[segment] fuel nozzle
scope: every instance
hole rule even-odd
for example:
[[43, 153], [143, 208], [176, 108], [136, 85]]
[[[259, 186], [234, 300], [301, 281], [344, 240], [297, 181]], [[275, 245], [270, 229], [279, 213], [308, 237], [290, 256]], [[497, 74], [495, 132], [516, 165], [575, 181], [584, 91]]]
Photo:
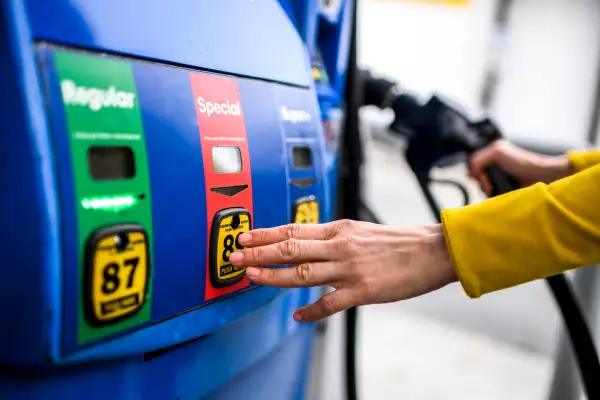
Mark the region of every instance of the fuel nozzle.
[[[429, 176], [430, 170], [434, 167], [444, 167], [462, 161], [474, 152], [501, 138], [502, 134], [495, 123], [489, 118], [474, 122], [467, 117], [465, 112], [448, 100], [436, 95], [432, 96], [427, 102], [421, 103], [415, 96], [405, 93], [397, 97], [392, 103], [391, 107], [394, 111], [395, 119], [389, 128], [392, 132], [405, 136], [408, 140], [405, 157], [409, 165], [419, 180], [424, 185], [433, 182]], [[492, 185], [492, 196], [507, 192], [518, 188], [520, 184], [517, 180], [503, 172], [498, 166], [494, 165], [485, 168]]]
[[394, 112], [395, 118], [390, 127], [391, 132], [407, 137], [406, 159], [415, 173], [425, 173], [435, 166], [444, 166], [462, 160], [470, 154], [502, 136], [494, 122], [488, 118], [474, 123], [466, 116], [466, 112], [449, 100], [437, 95], [430, 97], [427, 101], [423, 101], [417, 96], [411, 93], [406, 92], [397, 96], [391, 103], [391, 107]]

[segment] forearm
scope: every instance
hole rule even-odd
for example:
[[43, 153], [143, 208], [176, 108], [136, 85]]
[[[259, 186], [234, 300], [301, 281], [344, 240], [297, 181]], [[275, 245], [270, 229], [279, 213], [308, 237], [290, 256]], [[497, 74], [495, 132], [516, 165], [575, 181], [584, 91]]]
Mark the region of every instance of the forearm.
[[581, 266], [600, 262], [600, 208], [597, 203], [600, 196], [600, 165], [547, 185], [542, 183], [476, 204], [456, 209], [445, 209], [442, 213], [444, 235], [452, 263], [459, 279], [468, 295], [472, 297], [553, 275]]

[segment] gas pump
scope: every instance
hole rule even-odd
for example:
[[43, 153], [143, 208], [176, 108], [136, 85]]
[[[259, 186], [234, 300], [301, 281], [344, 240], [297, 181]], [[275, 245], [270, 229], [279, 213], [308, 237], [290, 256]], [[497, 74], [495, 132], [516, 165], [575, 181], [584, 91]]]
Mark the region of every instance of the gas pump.
[[[0, 198], [2, 258], [0, 288], [0, 398], [123, 399], [230, 399], [239, 398], [282, 399], [303, 398], [316, 325], [293, 322], [292, 311], [311, 302], [321, 294], [319, 289], [282, 290], [254, 285], [245, 278], [244, 269], [233, 267], [227, 257], [240, 246], [236, 237], [248, 229], [281, 225], [294, 221], [302, 223], [326, 222], [332, 218], [337, 172], [338, 137], [342, 106], [346, 45], [335, 43], [345, 37], [353, 2], [341, 2], [338, 11], [316, 7], [310, 17], [327, 27], [310, 41], [318, 44], [324, 65], [313, 69], [300, 32], [277, 1], [245, 2], [226, 0], [215, 2], [145, 0], [91, 2], [83, 0], [2, 0], [0, 11], [0, 62], [3, 109], [0, 181], [7, 195]], [[328, 80], [315, 82], [316, 71], [327, 70]]]

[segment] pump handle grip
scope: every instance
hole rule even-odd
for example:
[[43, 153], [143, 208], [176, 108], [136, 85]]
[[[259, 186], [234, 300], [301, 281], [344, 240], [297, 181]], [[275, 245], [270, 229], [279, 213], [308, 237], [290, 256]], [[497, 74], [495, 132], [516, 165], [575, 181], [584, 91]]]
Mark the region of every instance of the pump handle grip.
[[491, 197], [492, 197], [506, 193], [519, 189], [520, 185], [518, 180], [504, 172], [498, 165], [491, 165], [486, 168], [486, 173], [490, 181], [492, 188], [492, 192]]

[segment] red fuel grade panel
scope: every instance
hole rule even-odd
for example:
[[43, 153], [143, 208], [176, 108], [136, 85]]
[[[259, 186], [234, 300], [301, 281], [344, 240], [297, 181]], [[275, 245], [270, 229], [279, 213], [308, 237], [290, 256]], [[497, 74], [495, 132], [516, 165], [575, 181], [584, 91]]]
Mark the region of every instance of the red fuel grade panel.
[[190, 73], [190, 78], [199, 128], [206, 186], [207, 222], [207, 243], [203, 244], [207, 246], [205, 301], [248, 287], [250, 283], [245, 274], [245, 269], [238, 269], [228, 264], [228, 255], [239, 247], [236, 237], [240, 232], [251, 229], [253, 211], [251, 170], [245, 122], [237, 83], [234, 79], [198, 73]]

